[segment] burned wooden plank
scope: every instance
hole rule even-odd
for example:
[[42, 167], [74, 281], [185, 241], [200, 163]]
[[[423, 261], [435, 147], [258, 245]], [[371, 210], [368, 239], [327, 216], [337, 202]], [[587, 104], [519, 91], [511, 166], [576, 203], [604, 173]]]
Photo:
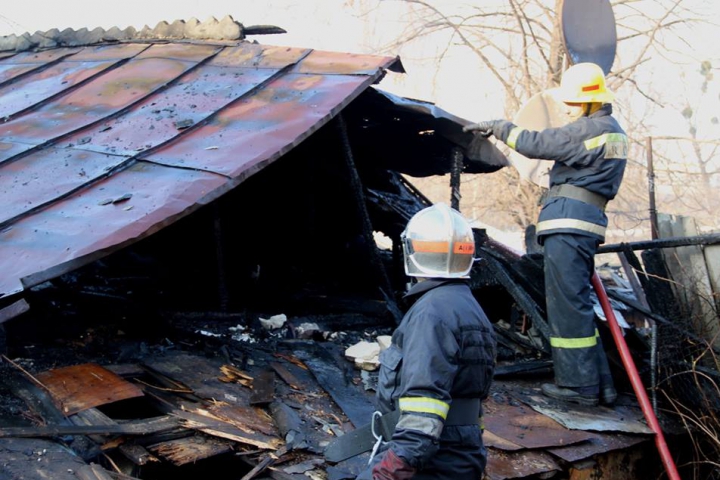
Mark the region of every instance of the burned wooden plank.
[[270, 403], [270, 409], [274, 420], [289, 449], [304, 448], [307, 446], [306, 436], [303, 432], [301, 417], [292, 408], [281, 402], [276, 402]]
[[75, 474], [79, 480], [114, 480], [108, 471], [96, 464], [92, 464], [81, 467]]
[[359, 389], [324, 349], [316, 347], [314, 343], [303, 345], [297, 344], [294, 353], [308, 366], [320, 385], [332, 398], [343, 411], [356, 428], [369, 422], [375, 409], [365, 392]]
[[[541, 451], [533, 450], [528, 450], [513, 452], [504, 451], [488, 448], [487, 466], [485, 472], [486, 477], [490, 480], [501, 480], [521, 478], [550, 478], [550, 472], [563, 470], [558, 463], [554, 460], [550, 454]], [[548, 477], [535, 477], [535, 475], [548, 474]]]
[[275, 374], [273, 370], [264, 370], [255, 380], [253, 383], [253, 391], [249, 400], [250, 405], [267, 404], [271, 403], [274, 399], [275, 387], [274, 383], [275, 381]]
[[23, 299], [21, 299], [1, 309], [0, 310], [0, 324], [17, 316], [28, 311], [30, 308], [29, 304]]
[[150, 453], [147, 449], [140, 445], [136, 444], [126, 444], [119, 445], [118, 449], [124, 456], [136, 465], [142, 466], [150, 462], [159, 462], [159, 459]]
[[[237, 405], [231, 405], [223, 403], [216, 403], [209, 406], [207, 410], [213, 417], [223, 421], [240, 427], [243, 429], [264, 434], [270, 436], [277, 436], [277, 429], [273, 423], [273, 419], [265, 410], [261, 408]], [[196, 412], [198, 410], [191, 410]]]
[[72, 422], [58, 409], [47, 391], [38, 386], [36, 382], [31, 382], [28, 378], [9, 372], [0, 378], [0, 382], [2, 382], [9, 391], [22, 400], [29, 406], [31, 410], [40, 416], [47, 424], [62, 425], [68, 425]]
[[541, 350], [547, 353], [550, 352], [549, 346], [550, 330], [541, 310], [529, 294], [514, 281], [497, 259], [489, 254], [483, 256], [487, 266], [494, 276], [513, 298], [521, 309], [532, 319], [533, 324], [543, 336], [544, 340]]
[[181, 422], [175, 418], [165, 416], [142, 420], [137, 420], [122, 424], [100, 425], [51, 425], [40, 427], [10, 427], [0, 428], [0, 438], [7, 438], [11, 437], [18, 438], [47, 437], [70, 435], [109, 435], [114, 434], [121, 435], [146, 435], [165, 431], [173, 429], [179, 426]]
[[176, 388], [181, 386], [192, 391], [192, 395], [180, 394], [179, 396], [195, 401], [201, 401], [201, 399], [213, 399], [217, 401], [227, 401], [234, 404], [246, 405], [251, 393], [249, 389], [235, 383], [224, 383], [218, 379], [224, 375], [221, 368], [225, 363], [217, 359], [212, 359], [202, 356], [194, 355], [183, 352], [174, 352], [160, 358], [148, 360], [144, 365], [150, 370], [175, 383]]
[[252, 387], [253, 385], [254, 378], [236, 367], [232, 365], [223, 365], [219, 368], [224, 375], [223, 377], [218, 377], [219, 380], [224, 383], [231, 383], [233, 382], [238, 383], [246, 387]]
[[[117, 423], [109, 417], [98, 410], [94, 408], [90, 408], [69, 417], [69, 420], [75, 425], [83, 426], [96, 425], [116, 425]], [[106, 439], [100, 435], [92, 435], [88, 438], [99, 444], [105, 443]]]
[[7, 479], [15, 479], [38, 478], [58, 480], [77, 480], [75, 473], [84, 466], [85, 462], [71, 451], [58, 443], [43, 439], [31, 439], [5, 438], [0, 440], [0, 478]]
[[184, 421], [183, 426], [214, 436], [270, 450], [276, 450], [281, 442], [280, 439], [261, 434], [247, 429], [242, 429], [238, 426], [227, 423], [215, 418], [208, 416], [181, 410], [177, 410], [172, 413]]
[[533, 374], [540, 374], [551, 373], [553, 370], [553, 364], [551, 360], [530, 360], [532, 361], [518, 362], [508, 365], [501, 365], [496, 367], [494, 373], [494, 378], [499, 378]]
[[256, 478], [260, 474], [273, 465], [281, 457], [287, 453], [287, 449], [283, 447], [273, 454], [269, 454], [264, 457], [260, 462], [255, 465], [251, 471], [241, 478], [241, 480], [250, 480]]
[[90, 408], [130, 398], [142, 396], [143, 392], [138, 387], [99, 365], [90, 363], [61, 368], [40, 373], [36, 377], [48, 390], [61, 411], [68, 415]]
[[270, 365], [273, 370], [280, 376], [280, 378], [292, 388], [296, 390], [302, 390], [301, 383], [285, 366], [277, 362], [271, 362]]
[[233, 447], [231, 442], [203, 436], [199, 435], [189, 437], [147, 446], [148, 450], [163, 459], [177, 466], [181, 466], [218, 455], [231, 452]]

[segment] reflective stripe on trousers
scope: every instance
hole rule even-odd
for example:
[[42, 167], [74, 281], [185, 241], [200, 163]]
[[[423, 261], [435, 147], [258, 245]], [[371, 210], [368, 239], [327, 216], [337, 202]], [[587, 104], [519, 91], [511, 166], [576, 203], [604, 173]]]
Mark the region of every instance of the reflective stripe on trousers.
[[590, 278], [594, 269], [594, 256], [597, 249], [597, 240], [593, 237], [563, 233], [544, 236], [545, 283], [548, 318], [552, 337], [561, 340], [559, 345], [555, 339], [552, 351], [556, 383], [560, 386], [571, 387], [581, 387], [599, 385], [599, 374], [610, 374], [606, 356], [601, 343], [596, 335], [595, 314], [590, 296], [591, 290]]

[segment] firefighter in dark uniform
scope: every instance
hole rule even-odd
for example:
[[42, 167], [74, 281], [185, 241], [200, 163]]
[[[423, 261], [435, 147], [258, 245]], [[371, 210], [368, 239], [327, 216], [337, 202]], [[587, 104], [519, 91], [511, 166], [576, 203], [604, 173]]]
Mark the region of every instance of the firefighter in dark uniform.
[[560, 98], [574, 114], [575, 120], [565, 126], [537, 131], [525, 130], [506, 120], [485, 121], [465, 128], [485, 136], [493, 135], [524, 156], [555, 162], [550, 172], [550, 185], [537, 224], [538, 241], [544, 246], [546, 304], [551, 333], [550, 342], [554, 361], [555, 383], [542, 385], [543, 393], [549, 397], [586, 405], [613, 404], [616, 396], [607, 360], [595, 326], [590, 280], [594, 270], [594, 257], [599, 244], [603, 242], [608, 221], [604, 211], [607, 202], [616, 196], [625, 170], [628, 147], [628, 138], [612, 114], [613, 94], [606, 88], [604, 72], [594, 63], [580, 63], [569, 68], [564, 74], [558, 91]]
[[380, 413], [399, 411], [399, 419], [389, 441], [381, 442], [368, 467], [356, 478], [365, 480], [446, 479], [481, 479], [486, 463], [486, 452], [482, 442], [481, 401], [487, 397], [494, 370], [496, 345], [493, 328], [471, 291], [466, 280], [472, 267], [475, 249], [472, 230], [467, 221], [456, 211], [444, 204], [437, 204], [419, 212], [410, 220], [403, 235], [403, 247], [406, 274], [419, 280], [408, 291], [406, 297], [413, 303], [392, 337], [392, 345], [381, 354], [377, 397]]

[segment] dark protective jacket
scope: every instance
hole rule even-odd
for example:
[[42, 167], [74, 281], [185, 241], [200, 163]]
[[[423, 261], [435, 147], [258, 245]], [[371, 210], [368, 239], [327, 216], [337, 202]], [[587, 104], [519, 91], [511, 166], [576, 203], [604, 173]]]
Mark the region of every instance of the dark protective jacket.
[[[616, 120], [612, 116], [612, 106], [608, 104], [589, 116], [581, 118], [565, 126], [537, 131], [526, 130], [508, 121], [500, 121], [493, 129], [493, 134], [519, 153], [530, 158], [556, 161], [550, 172], [550, 187], [567, 184], [583, 188], [610, 200], [616, 196], [625, 170], [628, 148], [627, 136]], [[608, 221], [604, 211], [597, 207], [572, 198], [554, 197], [543, 206], [537, 226], [538, 237], [554, 233], [572, 233], [591, 236], [603, 242]]]
[[[416, 300], [392, 336], [392, 346], [381, 354], [377, 396], [382, 414], [400, 408], [401, 416], [392, 438], [375, 458], [376, 463], [387, 449], [391, 449], [406, 462], [419, 471], [415, 478], [478, 478], [485, 464], [485, 451], [482, 444], [481, 431], [477, 421], [466, 425], [443, 425], [453, 400], [463, 398], [483, 399], [487, 397], [493, 375], [496, 351], [496, 343], [493, 328], [464, 280], [437, 279], [420, 282], [411, 288], [406, 297]], [[472, 476], [457, 476], [464, 471]]]

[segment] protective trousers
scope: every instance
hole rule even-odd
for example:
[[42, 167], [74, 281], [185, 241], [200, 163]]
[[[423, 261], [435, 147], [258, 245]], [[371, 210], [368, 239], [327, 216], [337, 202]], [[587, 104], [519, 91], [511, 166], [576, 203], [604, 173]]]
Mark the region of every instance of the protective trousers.
[[556, 385], [563, 387], [599, 387], [607, 379], [611, 379], [608, 362], [594, 320], [595, 315], [591, 298], [591, 277], [594, 271], [594, 256], [597, 250], [598, 241], [595, 237], [565, 233], [559, 233], [544, 236], [545, 281], [547, 312], [551, 333], [551, 343]]

